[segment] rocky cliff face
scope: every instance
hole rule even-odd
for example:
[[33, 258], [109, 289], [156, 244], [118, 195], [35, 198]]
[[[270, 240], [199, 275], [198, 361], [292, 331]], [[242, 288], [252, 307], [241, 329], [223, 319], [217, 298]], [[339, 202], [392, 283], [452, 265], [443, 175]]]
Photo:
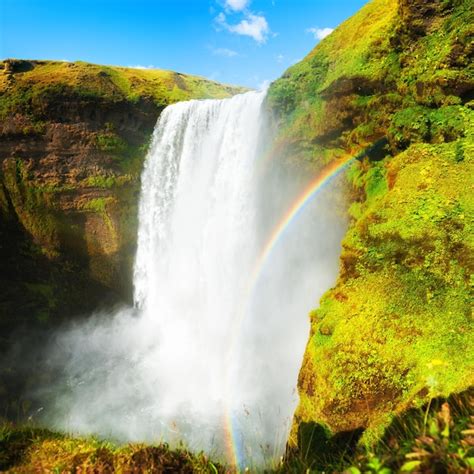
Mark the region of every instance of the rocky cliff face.
[[130, 301], [132, 268], [136, 237], [139, 178], [147, 146], [159, 113], [169, 103], [191, 98], [226, 97], [240, 90], [195, 77], [159, 70], [139, 70], [100, 66], [90, 64], [41, 61], [7, 60], [0, 64], [0, 251], [2, 262], [0, 277], [0, 330], [4, 337], [21, 324], [47, 326], [56, 320], [90, 310], [101, 302]]
[[311, 313], [311, 332], [299, 379], [300, 400], [289, 445], [307, 452], [317, 429], [329, 437], [336, 433], [365, 431], [366, 442], [381, 432], [393, 415], [438, 395], [461, 390], [472, 383], [472, 324], [469, 301], [473, 249], [472, 238], [474, 209], [471, 191], [474, 153], [474, 99], [472, 6], [468, 0], [373, 0], [318, 45], [302, 62], [292, 67], [270, 87], [268, 104], [280, 126], [278, 145], [281, 160], [290, 166], [302, 166], [310, 175], [335, 158], [359, 156], [347, 174], [352, 197], [349, 210], [351, 224], [343, 243], [338, 282], [322, 299], [319, 308]]

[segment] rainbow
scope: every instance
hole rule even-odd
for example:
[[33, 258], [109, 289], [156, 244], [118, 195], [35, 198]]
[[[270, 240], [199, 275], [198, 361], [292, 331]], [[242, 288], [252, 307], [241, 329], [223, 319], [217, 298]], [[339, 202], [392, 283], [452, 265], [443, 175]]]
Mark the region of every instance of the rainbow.
[[296, 220], [306, 207], [316, 195], [348, 166], [352, 162], [357, 158], [351, 157], [340, 160], [335, 160], [324, 168], [299, 196], [274, 228], [261, 253], [256, 262], [250, 278], [250, 288], [252, 291], [256, 284], [268, 258], [278, 242], [283, 236], [289, 228], [292, 222]]
[[[246, 312], [247, 306], [252, 299], [252, 295], [267, 261], [280, 240], [288, 230], [293, 222], [300, 216], [306, 207], [318, 193], [343, 171], [358, 157], [352, 157], [336, 160], [325, 167], [309, 184], [289, 208], [274, 228], [255, 263], [254, 267], [250, 275], [243, 300], [244, 304], [239, 312], [239, 316], [236, 320], [233, 333], [238, 335], [244, 319]], [[227, 457], [231, 463], [236, 466], [237, 470], [241, 468], [240, 464], [242, 460], [240, 453], [239, 443], [237, 439], [238, 434], [232, 418], [232, 415], [228, 409], [226, 417], [224, 421]], [[237, 335], [231, 343], [229, 350], [229, 356], [233, 353], [238, 339]]]

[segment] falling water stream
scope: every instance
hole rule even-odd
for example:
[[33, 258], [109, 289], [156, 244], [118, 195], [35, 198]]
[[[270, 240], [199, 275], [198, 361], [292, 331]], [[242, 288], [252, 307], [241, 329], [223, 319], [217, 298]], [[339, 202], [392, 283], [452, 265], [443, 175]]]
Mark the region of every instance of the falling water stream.
[[109, 315], [100, 314], [59, 334], [49, 359], [62, 368], [61, 382], [42, 394], [47, 416], [61, 429], [83, 433], [93, 433], [121, 440], [179, 443], [240, 465], [265, 463], [282, 454], [297, 401], [296, 380], [308, 334], [307, 313], [335, 279], [343, 220], [330, 212], [331, 198], [323, 196], [301, 217], [255, 277], [255, 265], [271, 224], [262, 224], [262, 213], [275, 202], [284, 202], [291, 176], [284, 177], [269, 184], [259, 175], [263, 134], [265, 92], [249, 92], [229, 99], [182, 102], [165, 108], [158, 120], [143, 171], [139, 210], [138, 246], [134, 270], [134, 309], [126, 308]]

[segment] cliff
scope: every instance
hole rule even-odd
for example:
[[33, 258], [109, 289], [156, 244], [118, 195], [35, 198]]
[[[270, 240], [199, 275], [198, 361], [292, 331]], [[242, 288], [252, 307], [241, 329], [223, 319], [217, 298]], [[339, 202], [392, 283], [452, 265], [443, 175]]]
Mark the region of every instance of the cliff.
[[196, 77], [167, 71], [102, 66], [80, 62], [8, 60], [0, 63], [0, 257], [3, 263], [0, 278], [0, 332], [5, 339], [18, 327], [35, 325], [45, 327], [63, 318], [89, 311], [101, 302], [131, 301], [132, 266], [135, 249], [140, 172], [150, 137], [161, 110], [168, 104], [193, 98], [223, 98], [243, 90]]
[[278, 149], [280, 160], [291, 166], [301, 166], [311, 175], [336, 158], [358, 156], [347, 173], [351, 189], [350, 226], [343, 241], [338, 281], [323, 297], [318, 308], [310, 313], [311, 331], [298, 382], [300, 401], [295, 415], [290, 447], [307, 453], [318, 429], [328, 439], [336, 433], [353, 432], [357, 438], [364, 429], [366, 443], [379, 436], [394, 415], [438, 396], [462, 390], [473, 383], [472, 321], [470, 303], [470, 278], [473, 268], [473, 209], [472, 186], [474, 147], [473, 15], [471, 2], [460, 0], [373, 0], [325, 39], [302, 61], [294, 66], [269, 88], [268, 105], [279, 125]]

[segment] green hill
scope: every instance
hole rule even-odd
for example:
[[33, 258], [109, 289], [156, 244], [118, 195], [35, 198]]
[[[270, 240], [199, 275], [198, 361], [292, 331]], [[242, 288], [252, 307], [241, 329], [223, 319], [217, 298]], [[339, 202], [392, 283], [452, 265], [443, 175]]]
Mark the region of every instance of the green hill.
[[39, 114], [41, 102], [50, 98], [67, 95], [100, 101], [119, 101], [123, 100], [136, 103], [142, 100], [150, 100], [157, 106], [165, 106], [174, 102], [196, 98], [223, 98], [245, 89], [220, 84], [200, 77], [159, 69], [142, 69], [97, 65], [79, 61], [77, 62], [25, 60], [13, 60], [0, 61], [0, 100], [0, 117], [4, 118], [10, 113], [24, 112], [33, 115]]
[[269, 90], [268, 104], [280, 127], [278, 142], [281, 161], [291, 166], [300, 166], [312, 173], [337, 157], [359, 156], [347, 174], [351, 187], [350, 226], [344, 239], [337, 284], [324, 295], [317, 310], [311, 312], [311, 332], [298, 382], [300, 400], [289, 445], [304, 451], [317, 425], [324, 426], [328, 437], [335, 433], [368, 428], [363, 437], [368, 443], [382, 433], [394, 415], [438, 396], [461, 390], [473, 383], [473, 363], [471, 299], [473, 260], [473, 202], [472, 187], [474, 148], [473, 10], [471, 1], [373, 0], [321, 42], [303, 61], [290, 68]]

